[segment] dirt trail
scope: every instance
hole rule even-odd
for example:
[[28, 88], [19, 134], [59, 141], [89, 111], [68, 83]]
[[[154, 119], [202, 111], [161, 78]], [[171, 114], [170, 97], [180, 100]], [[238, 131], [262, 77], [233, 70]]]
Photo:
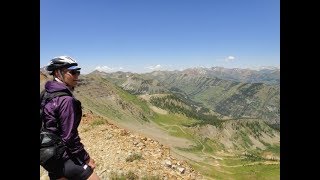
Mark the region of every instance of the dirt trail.
[[[218, 160], [223, 160], [223, 158], [221, 157], [215, 156], [211, 154], [206, 153], [205, 151], [205, 147], [202, 142], [198, 139], [195, 138], [196, 141], [202, 145], [202, 149], [201, 152], [206, 156], [211, 157]], [[162, 123], [161, 123], [163, 126], [168, 127], [177, 127], [185, 134], [192, 136], [191, 134], [184, 131], [181, 126], [177, 125], [169, 125]]]

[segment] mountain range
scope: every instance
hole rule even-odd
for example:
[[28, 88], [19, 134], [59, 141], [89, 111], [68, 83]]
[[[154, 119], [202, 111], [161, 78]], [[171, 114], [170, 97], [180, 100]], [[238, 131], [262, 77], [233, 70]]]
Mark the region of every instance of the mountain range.
[[[95, 71], [85, 75], [81, 75], [78, 86], [74, 92], [75, 96], [81, 101], [84, 108], [96, 115], [107, 118], [111, 122], [123, 128], [156, 140], [170, 148], [170, 152], [178, 158], [186, 160], [207, 179], [255, 179], [267, 176], [271, 179], [279, 179], [280, 147], [280, 70], [275, 69], [259, 71], [235, 69], [231, 70], [223, 68], [194, 68], [181, 71], [156, 71], [149, 73], [114, 72], [110, 73]], [[44, 84], [50, 77], [44, 70], [40, 68], [40, 91]], [[96, 142], [104, 142], [103, 137], [97, 137]]]
[[219, 117], [232, 119], [245, 118], [258, 118], [262, 119], [274, 127], [280, 128], [280, 69], [265, 69], [260, 71], [245, 69], [229, 69], [218, 67], [214, 68], [197, 68], [187, 69], [183, 71], [155, 71], [151, 73], [140, 74], [120, 72], [110, 73], [92, 72], [99, 74], [108, 79], [129, 92], [135, 94], [145, 94], [172, 93], [187, 100], [194, 105], [214, 111]]

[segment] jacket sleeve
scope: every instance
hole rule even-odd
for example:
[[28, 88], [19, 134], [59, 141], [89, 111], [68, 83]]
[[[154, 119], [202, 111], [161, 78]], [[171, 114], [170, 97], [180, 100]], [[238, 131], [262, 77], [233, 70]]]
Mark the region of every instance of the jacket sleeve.
[[79, 158], [85, 162], [86, 161], [90, 158], [88, 152], [84, 149], [84, 145], [81, 143], [81, 139], [79, 136], [77, 127], [78, 128], [81, 118], [82, 117], [76, 117], [76, 109], [73, 98], [68, 96], [67, 97], [65, 96], [62, 100], [60, 106], [58, 110], [60, 115], [61, 124], [62, 138], [67, 147], [72, 155]]

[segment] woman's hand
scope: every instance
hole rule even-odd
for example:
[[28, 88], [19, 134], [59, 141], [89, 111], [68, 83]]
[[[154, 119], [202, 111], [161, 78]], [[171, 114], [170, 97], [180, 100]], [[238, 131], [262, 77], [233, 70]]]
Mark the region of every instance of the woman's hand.
[[96, 167], [95, 162], [91, 157], [89, 160], [88, 159], [86, 163], [89, 165], [87, 166], [89, 166], [93, 169]]

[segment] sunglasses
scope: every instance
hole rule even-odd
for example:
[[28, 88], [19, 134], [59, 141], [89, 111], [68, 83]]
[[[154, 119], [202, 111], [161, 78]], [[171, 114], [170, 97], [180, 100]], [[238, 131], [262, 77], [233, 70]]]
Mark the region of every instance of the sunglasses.
[[70, 70], [69, 73], [73, 75], [77, 75], [75, 74], [80, 75], [80, 71], [78, 70]]

